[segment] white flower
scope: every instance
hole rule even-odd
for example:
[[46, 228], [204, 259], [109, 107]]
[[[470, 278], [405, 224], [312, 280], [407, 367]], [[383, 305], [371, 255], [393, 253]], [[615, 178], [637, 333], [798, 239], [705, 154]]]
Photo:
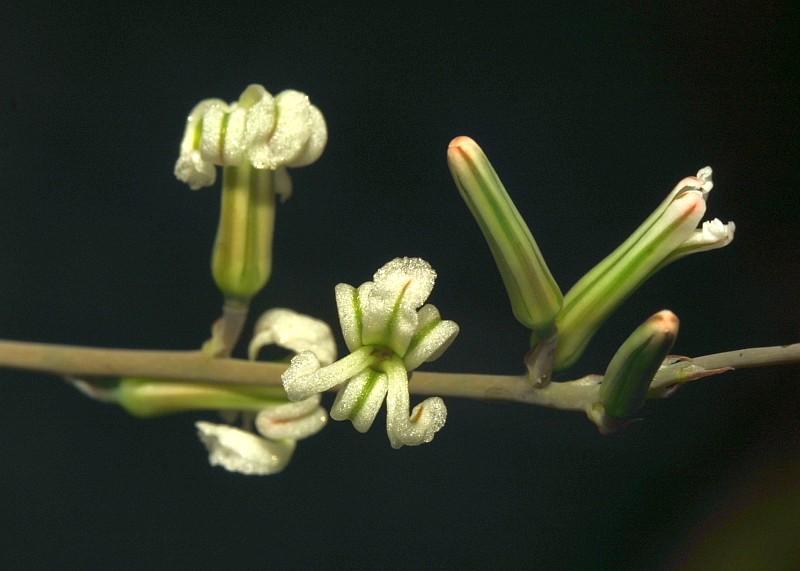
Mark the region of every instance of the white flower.
[[337, 362], [324, 366], [312, 352], [304, 351], [292, 359], [290, 366], [282, 376], [284, 387], [290, 400], [300, 400], [337, 386], [341, 386], [330, 415], [336, 420], [350, 419], [357, 430], [364, 432], [370, 428], [384, 399], [387, 403], [387, 431], [392, 447], [429, 442], [446, 421], [446, 408], [440, 397], [430, 397], [415, 407], [409, 416], [408, 374], [426, 361], [435, 360], [453, 341], [459, 330], [458, 325], [451, 321], [442, 320], [435, 305], [423, 305], [433, 289], [436, 274], [427, 262], [418, 258], [396, 258], [374, 273], [374, 282], [366, 282], [357, 289], [347, 284], [336, 285], [336, 298], [340, 322], [346, 343], [351, 353]]
[[219, 99], [207, 99], [196, 105], [189, 115], [175, 168], [176, 177], [185, 182], [194, 190], [214, 184], [215, 178], [215, 166], [241, 165], [246, 160], [257, 169], [284, 171], [276, 183], [276, 192], [286, 198], [291, 191], [291, 185], [283, 167], [297, 167], [311, 164], [319, 158], [327, 142], [327, 126], [319, 109], [312, 105], [305, 94], [292, 90], [283, 91], [274, 97], [260, 85], [252, 84], [245, 89], [237, 102], [228, 103]]
[[[316, 394], [297, 402], [282, 403], [266, 407], [257, 413], [253, 426], [260, 436], [251, 431], [227, 425], [207, 422], [196, 422], [198, 436], [209, 452], [209, 462], [233, 472], [252, 475], [267, 475], [282, 471], [288, 463], [296, 447], [296, 440], [307, 438], [320, 431], [327, 424], [327, 414], [320, 404], [320, 395]], [[335, 344], [329, 327], [323, 322], [285, 308], [277, 308], [265, 312], [257, 322], [254, 336], [249, 348], [250, 358], [254, 360], [262, 346], [273, 344], [295, 351], [304, 350], [303, 354], [316, 355], [319, 362], [331, 363], [336, 357]]]

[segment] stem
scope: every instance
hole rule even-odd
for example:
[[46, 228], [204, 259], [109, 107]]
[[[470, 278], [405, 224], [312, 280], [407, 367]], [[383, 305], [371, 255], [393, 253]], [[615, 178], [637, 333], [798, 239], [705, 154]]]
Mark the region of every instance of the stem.
[[280, 363], [256, 362], [225, 358], [216, 358], [202, 351], [162, 351], [94, 348], [9, 341], [0, 341], [0, 366], [49, 373], [61, 376], [86, 377], [136, 377], [220, 383], [247, 384], [269, 386], [280, 385], [280, 375], [286, 368], [286, 364]]
[[[281, 385], [281, 375], [287, 367], [285, 363], [256, 362], [225, 358], [215, 358], [201, 351], [160, 351], [94, 348], [0, 340], [0, 367], [42, 372], [65, 377], [137, 377], [195, 382], [247, 385], [276, 386]], [[425, 372], [415, 370], [410, 385], [413, 394], [511, 401], [569, 410], [586, 410], [598, 401], [603, 377], [590, 374], [577, 380], [551, 383], [540, 389], [532, 387], [525, 376]], [[660, 390], [698, 378], [732, 369], [800, 363], [800, 343], [790, 345], [744, 349], [698, 357], [663, 366], [656, 375], [651, 388]], [[686, 375], [687, 365], [693, 365], [693, 374]]]

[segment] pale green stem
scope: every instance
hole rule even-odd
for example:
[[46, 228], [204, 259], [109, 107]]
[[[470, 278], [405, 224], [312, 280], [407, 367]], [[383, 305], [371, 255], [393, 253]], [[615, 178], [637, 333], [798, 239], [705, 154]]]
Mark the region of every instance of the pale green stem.
[[203, 344], [203, 352], [213, 357], [223, 358], [230, 357], [240, 337], [246, 321], [249, 309], [249, 304], [229, 299], [224, 302], [222, 314], [212, 326], [212, 336]]
[[[277, 386], [281, 384], [281, 375], [288, 366], [284, 363], [258, 362], [212, 357], [200, 351], [149, 351], [91, 348], [0, 340], [0, 367], [42, 372], [64, 377], [91, 377], [110, 378], [135, 377], [243, 385]], [[555, 382], [538, 389], [531, 386], [526, 376], [424, 372], [415, 370], [409, 383], [413, 394], [511, 401], [569, 410], [584, 410], [598, 401], [602, 376], [590, 375], [573, 381]], [[744, 349], [694, 358], [663, 367], [656, 375], [651, 386], [650, 396], [659, 397], [667, 388], [704, 376], [695, 372], [687, 376], [687, 364], [701, 369], [709, 375], [732, 369], [791, 364], [800, 364], [800, 343], [790, 345]]]

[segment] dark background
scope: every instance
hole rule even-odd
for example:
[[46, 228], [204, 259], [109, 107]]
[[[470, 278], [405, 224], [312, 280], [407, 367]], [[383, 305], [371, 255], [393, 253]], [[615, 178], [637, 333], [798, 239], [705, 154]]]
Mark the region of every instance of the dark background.
[[[0, 337], [112, 347], [189, 349], [202, 343], [221, 303], [207, 269], [219, 201], [217, 188], [194, 193], [171, 176], [186, 113], [206, 96], [233, 100], [248, 83], [261, 82], [273, 93], [292, 87], [306, 92], [328, 118], [329, 146], [318, 164], [294, 172], [295, 196], [278, 210], [273, 278], [254, 310], [285, 305], [335, 323], [334, 283], [359, 284], [395, 255], [423, 256], [440, 272], [432, 302], [463, 327], [457, 342], [431, 370], [518, 373], [527, 333], [513, 318], [487, 248], [453, 185], [444, 160], [448, 141], [468, 133], [482, 144], [524, 214], [564, 291], [635, 228], [677, 181], [709, 163], [716, 174], [708, 215], [737, 222], [736, 241], [725, 250], [691, 257], [665, 270], [628, 301], [601, 331], [572, 375], [601, 371], [625, 335], [656, 309], [672, 308], [683, 320], [675, 352], [691, 355], [797, 341], [800, 336], [798, 225], [798, 18], [782, 4], [661, 6], [618, 3], [516, 12], [502, 8], [404, 9], [376, 4], [362, 11], [301, 3], [217, 3], [212, 7], [7, 3], [0, 10], [0, 269]], [[617, 436], [602, 437], [582, 415], [524, 406], [449, 399], [447, 427], [427, 446], [391, 451], [380, 418], [367, 436], [340, 422], [304, 442], [286, 472], [267, 478], [242, 477], [209, 467], [192, 425], [198, 414], [143, 421], [84, 398], [54, 378], [10, 371], [0, 372], [0, 567], [6, 569], [285, 568], [800, 569], [800, 459], [798, 366], [731, 373], [687, 387], [671, 399], [648, 405], [641, 421]]]

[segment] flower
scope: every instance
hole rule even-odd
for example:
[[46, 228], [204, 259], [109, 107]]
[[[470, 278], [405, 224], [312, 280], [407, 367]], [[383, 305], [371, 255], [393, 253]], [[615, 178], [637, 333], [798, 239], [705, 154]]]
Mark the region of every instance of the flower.
[[282, 172], [276, 181], [276, 192], [286, 198], [291, 191], [291, 184], [283, 167], [296, 167], [311, 164], [319, 158], [327, 141], [327, 128], [322, 112], [311, 104], [306, 94], [293, 90], [286, 90], [273, 97], [262, 85], [252, 84], [243, 91], [237, 102], [228, 103], [219, 99], [206, 99], [197, 104], [189, 114], [180, 148], [180, 155], [175, 166], [175, 175], [193, 190], [212, 185], [216, 180], [215, 166], [238, 166], [247, 162], [255, 168]]
[[722, 247], [732, 242], [735, 226], [733, 222], [725, 224], [716, 219], [703, 224], [701, 229], [696, 228], [705, 213], [708, 195], [713, 187], [711, 167], [706, 167], [699, 170], [696, 176], [683, 178], [661, 204], [626, 241], [579, 280], [565, 296], [563, 306], [557, 318], [558, 344], [555, 359], [555, 368], [564, 369], [577, 360], [596, 331], [605, 320], [628, 296], [657, 271], [673, 261], [689, 254]]
[[[292, 182], [286, 168], [309, 165], [319, 158], [327, 142], [327, 127], [323, 116], [305, 94], [292, 90], [283, 91], [274, 97], [261, 85], [253, 84], [244, 90], [237, 101], [229, 104], [219, 99], [206, 99], [197, 104], [189, 114], [174, 171], [177, 178], [186, 183], [194, 190], [214, 184], [216, 177], [216, 166], [223, 166], [221, 212], [212, 257], [212, 272], [215, 282], [226, 299], [245, 305], [266, 285], [271, 275], [276, 195], [286, 200], [292, 193]], [[223, 352], [229, 349], [222, 343]]]
[[[200, 440], [207, 447], [210, 465], [221, 466], [229, 471], [250, 475], [268, 475], [282, 471], [287, 465], [296, 447], [296, 441], [307, 438], [320, 431], [327, 424], [327, 414], [320, 406], [320, 395], [316, 394], [296, 402], [286, 402], [268, 405], [261, 409], [252, 421], [253, 427], [258, 434], [250, 430], [202, 421], [195, 424]], [[274, 344], [294, 351], [301, 350], [316, 357], [321, 363], [330, 364], [336, 357], [335, 343], [329, 327], [323, 322], [285, 308], [275, 308], [264, 313], [258, 320], [249, 349], [250, 358], [255, 359], [260, 349], [267, 345]]]
[[433, 289], [436, 273], [427, 262], [419, 258], [396, 258], [386, 264], [375, 273], [372, 281], [355, 288], [347, 284], [337, 284], [335, 292], [341, 328], [350, 354], [332, 364], [324, 365], [313, 352], [305, 351], [294, 357], [282, 377], [284, 387], [290, 400], [296, 401], [335, 387], [340, 387], [330, 414], [335, 421], [349, 419], [357, 430], [364, 432], [370, 428], [384, 400], [387, 404], [387, 434], [393, 448], [430, 442], [445, 423], [447, 411], [441, 397], [429, 397], [409, 411], [408, 374], [425, 362], [437, 359], [454, 340], [460, 329], [454, 321], [442, 320], [436, 307], [425, 302]]

